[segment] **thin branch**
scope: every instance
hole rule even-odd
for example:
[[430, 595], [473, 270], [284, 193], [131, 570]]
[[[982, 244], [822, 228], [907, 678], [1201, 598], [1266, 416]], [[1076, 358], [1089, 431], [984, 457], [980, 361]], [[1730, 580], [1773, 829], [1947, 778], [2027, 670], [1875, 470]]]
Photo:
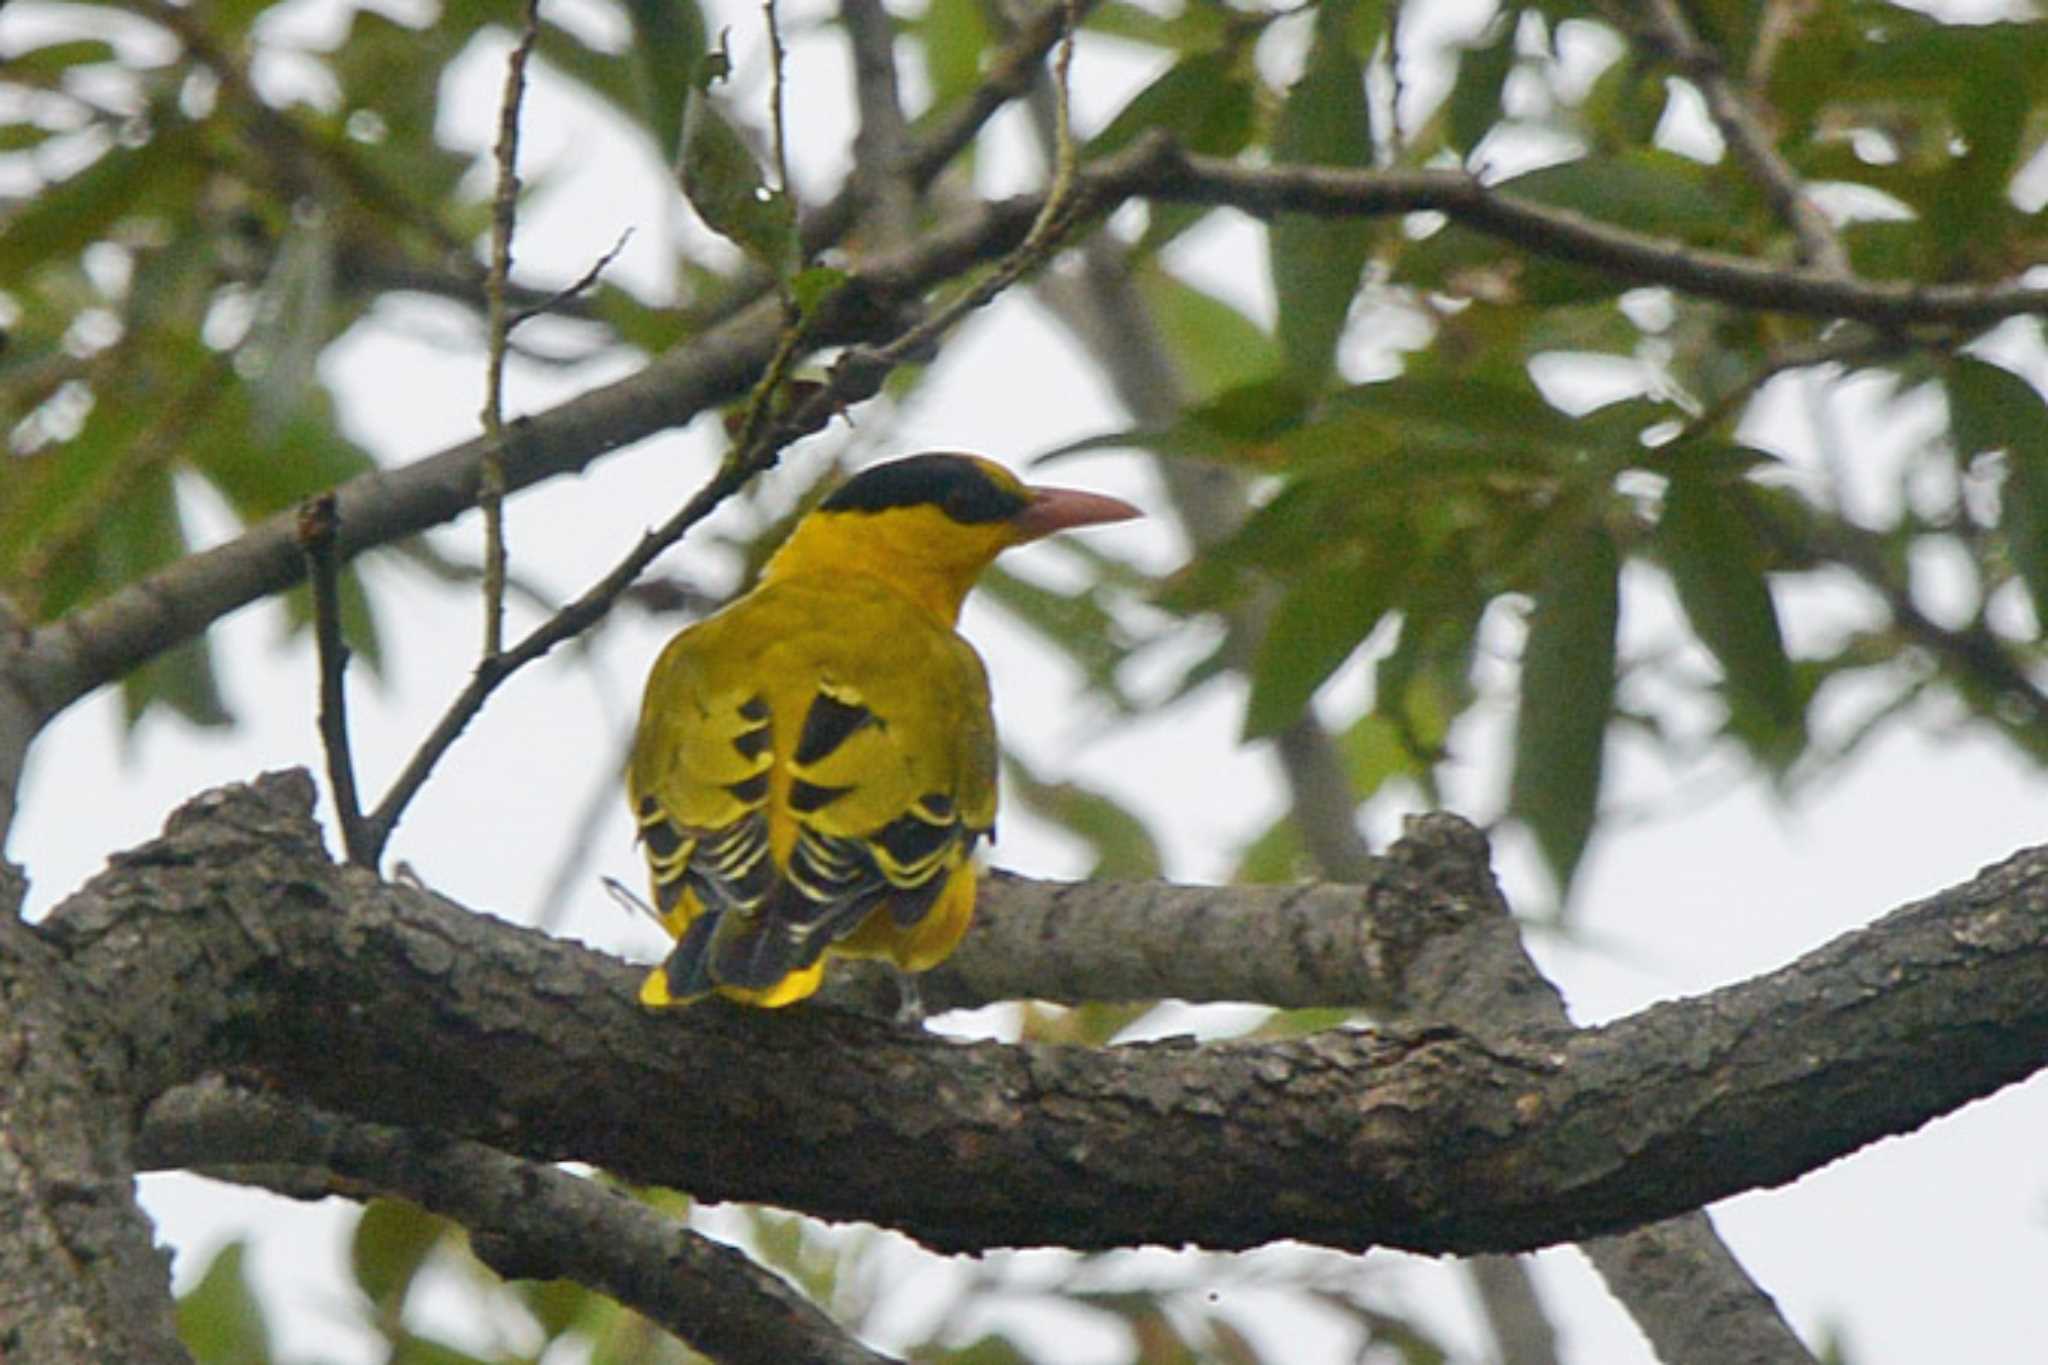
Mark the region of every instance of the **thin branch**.
[[772, 156], [776, 177], [776, 190], [794, 203], [794, 192], [789, 173], [786, 122], [786, 67], [787, 55], [782, 38], [776, 0], [763, 0], [762, 9], [771, 58], [771, 79]]
[[[1556, 1330], [1547, 1315], [1526, 1258], [1491, 1255], [1468, 1258], [1463, 1264], [1494, 1343], [1499, 1365], [1558, 1365]], [[1632, 1315], [1637, 1311], [1633, 1300], [1617, 1291]], [[1682, 1354], [1661, 1357], [1668, 1362], [1684, 1361]]]
[[[792, 1286], [739, 1253], [607, 1185], [468, 1141], [354, 1119], [211, 1080], [173, 1090], [149, 1107], [138, 1143], [142, 1161], [153, 1168], [202, 1167], [233, 1180], [246, 1162], [332, 1172], [328, 1191], [361, 1199], [371, 1192], [397, 1195], [463, 1224], [473, 1235], [473, 1251], [507, 1279], [566, 1277], [611, 1296], [717, 1360], [743, 1365], [782, 1365], [793, 1360], [832, 1365], [894, 1365], [893, 1359], [863, 1347]], [[304, 1175], [283, 1173], [288, 1193], [306, 1194]]]
[[502, 651], [507, 561], [503, 503], [507, 489], [504, 464], [505, 437], [503, 385], [511, 323], [506, 294], [512, 263], [512, 248], [520, 186], [517, 168], [520, 127], [527, 64], [539, 37], [539, 0], [527, 0], [522, 30], [507, 61], [494, 156], [497, 174], [492, 206], [490, 262], [485, 281], [488, 341], [485, 397], [481, 413], [484, 442], [479, 474], [478, 504], [483, 516], [485, 544], [482, 587], [484, 619], [482, 657], [488, 661]]
[[[1180, 152], [1167, 138], [1150, 137], [1078, 173], [1074, 201], [1100, 212], [1130, 197], [1234, 205], [1257, 215], [1288, 211], [1363, 217], [1432, 209], [1522, 248], [1614, 271], [1619, 277], [1770, 311], [1853, 318], [1886, 326], [1919, 323], [1960, 328], [2048, 310], [2048, 290], [2008, 283], [1923, 285], [1839, 279], [1675, 244], [1491, 190], [1460, 172], [1251, 167]], [[289, 517], [276, 517], [220, 547], [188, 557], [34, 633], [16, 657], [15, 684], [45, 718], [239, 606], [297, 581], [304, 570]], [[506, 453], [508, 491], [581, 467], [613, 449], [678, 423], [746, 391], [785, 339], [778, 311], [757, 306], [627, 377], [515, 424]], [[822, 346], [889, 335], [894, 310], [929, 286], [1014, 248], [1050, 201], [1027, 196], [981, 206], [923, 234], [914, 248], [870, 261], [807, 322], [809, 341]], [[469, 442], [413, 464], [358, 479], [337, 490], [342, 527], [336, 549], [344, 557], [453, 518], [475, 505], [481, 442]], [[879, 381], [872, 351], [842, 362]], [[1002, 289], [999, 281], [963, 297], [961, 313]], [[858, 388], [847, 374], [835, 393]], [[926, 344], [936, 331], [909, 339]]]
[[894, 52], [894, 22], [880, 0], [841, 0], [840, 15], [850, 39], [860, 124], [853, 143], [853, 165], [848, 186], [877, 245], [885, 249], [897, 249], [910, 239], [914, 226], [915, 192], [906, 151], [910, 136], [900, 100]]
[[369, 817], [368, 852], [378, 860], [400, 817], [441, 758], [505, 678], [596, 623], [649, 563], [757, 474], [773, 466], [782, 447], [822, 427], [845, 406], [872, 396], [893, 368], [930, 347], [966, 313], [985, 304], [1048, 256], [1075, 221], [1074, 176], [1056, 179], [1021, 243], [974, 285], [945, 306], [881, 346], [854, 348], [834, 366], [826, 383], [816, 385], [786, 411], [776, 412], [771, 400], [799, 349], [810, 339], [820, 313], [782, 331], [767, 365], [754, 388], [738, 443], [714, 475], [675, 515], [640, 540], [607, 575], [510, 649], [482, 661]]
[[977, 281], [886, 346], [853, 348], [835, 367], [835, 379], [845, 370], [850, 384], [871, 381], [874, 386], [894, 366], [923, 353], [968, 314], [985, 305], [1045, 262], [1079, 221], [1090, 203], [1077, 171], [1077, 153], [1069, 128], [1067, 78], [1071, 63], [1074, 28], [1081, 10], [1074, 0], [1066, 0], [1067, 27], [1056, 50], [1054, 67], [1058, 104], [1059, 149], [1050, 183], [1021, 241]]
[[[983, 81], [957, 105], [922, 121], [908, 132], [903, 155], [904, 172], [914, 190], [922, 193], [973, 140], [994, 114], [1030, 89], [1046, 56], [1077, 21], [1092, 9], [1097, 0], [1053, 0], [1024, 22], [1007, 43], [989, 58]], [[839, 241], [849, 232], [862, 207], [857, 185], [849, 184], [842, 192], [803, 219], [800, 231], [807, 250], [815, 252]]]
[[1431, 210], [1529, 252], [1600, 269], [1633, 283], [1658, 286], [1759, 310], [1887, 325], [1975, 326], [2021, 315], [2048, 313], [2048, 290], [2015, 283], [1937, 285], [1844, 278], [1709, 250], [1599, 222], [1490, 187], [1461, 171], [1354, 169], [1313, 166], [1252, 166], [1185, 151], [1156, 131], [1082, 175], [1085, 191], [1098, 204], [1132, 197], [1226, 205], [1263, 218], [1283, 211], [1352, 218]]
[[[1919, 608], [1907, 584], [1899, 582], [1886, 567], [1884, 550], [1875, 535], [1845, 520], [1816, 513], [1812, 537], [1804, 545], [1766, 518], [1759, 519], [1766, 538], [1779, 552], [1809, 560], [1816, 551], [1827, 560], [1841, 564], [1880, 596], [1903, 634], [1996, 697], [1997, 705], [1976, 708], [1980, 714], [2007, 729], [2022, 746], [2040, 753], [2043, 733], [2048, 731], [2048, 695], [2003, 640], [1978, 618], [1956, 630], [1942, 625]], [[2011, 718], [2002, 713], [2009, 707], [2021, 713]]]
[[1791, 228], [1798, 242], [1802, 260], [1821, 273], [1847, 278], [1853, 274], [1848, 255], [1833, 225], [1777, 150], [1748, 94], [1731, 79], [1719, 53], [1699, 36], [1678, 0], [1646, 0], [1641, 11], [1649, 27], [1644, 39], [1663, 53], [1701, 92], [1710, 115], [1733, 154], [1762, 186], [1775, 211]]
[[1390, 89], [1388, 100], [1388, 159], [1396, 165], [1407, 157], [1407, 140], [1402, 121], [1402, 105], [1405, 83], [1403, 72], [1402, 39], [1402, 16], [1405, 11], [1401, 5], [1392, 5], [1386, 11], [1385, 51]]
[[352, 864], [374, 868], [376, 860], [367, 845], [368, 830], [363, 819], [354, 770], [347, 715], [345, 679], [349, 650], [342, 633], [335, 546], [338, 523], [335, 496], [328, 494], [310, 499], [299, 508], [299, 542], [308, 566], [312, 590], [315, 635], [319, 669], [318, 728], [326, 759], [332, 794], [347, 859]]
[[1650, 1341], [1657, 1360], [1668, 1365], [1816, 1365], [1816, 1357], [1797, 1336], [1770, 1295], [1752, 1279], [1719, 1236], [1706, 1212], [1693, 1212], [1611, 1236], [1589, 1239], [1578, 1243], [1612, 1292], [1627, 1303], [1632, 1318]]

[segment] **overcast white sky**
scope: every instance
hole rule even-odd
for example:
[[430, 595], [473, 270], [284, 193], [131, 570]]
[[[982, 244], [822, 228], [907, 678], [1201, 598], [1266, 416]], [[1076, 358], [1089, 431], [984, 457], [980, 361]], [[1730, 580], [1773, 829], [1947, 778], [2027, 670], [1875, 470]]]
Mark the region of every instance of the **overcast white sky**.
[[[1675, 776], [1627, 741], [1612, 746], [1621, 803], [1657, 818], [1613, 826], [1596, 846], [1579, 898], [1580, 947], [1541, 937], [1535, 949], [1586, 1023], [1762, 972], [2040, 838], [2043, 776], [1971, 729], [1892, 734], [1840, 779], [1787, 808], [1748, 786], [1719, 796], [1727, 769]], [[2048, 1281], [2048, 1082], [2039, 1078], [1910, 1135], [1859, 1153], [1782, 1190], [1732, 1199], [1712, 1212], [1747, 1267], [1775, 1294], [1811, 1345], [1839, 1330], [1864, 1365], [2039, 1357], [2039, 1287]], [[531, 919], [569, 824], [612, 764], [646, 667], [671, 627], [625, 613], [583, 658], [562, 654], [514, 680], [454, 750], [401, 829], [391, 851], [455, 899], [516, 919]], [[281, 643], [277, 613], [264, 606], [234, 617], [216, 635], [240, 729], [222, 737], [159, 721], [124, 747], [110, 698], [70, 712], [37, 747], [12, 852], [35, 877], [34, 904], [46, 907], [120, 849], [152, 835], [172, 805], [200, 788], [287, 764], [317, 765], [310, 647]], [[1241, 696], [1219, 685], [1163, 720], [1121, 726], [1071, 696], [1072, 681], [989, 607], [971, 607], [964, 627], [990, 660], [1003, 732], [1041, 765], [1117, 791], [1152, 818], [1180, 879], [1217, 878], [1281, 802], [1267, 757], [1235, 746]], [[1121, 421], [1100, 385], [1029, 305], [994, 308], [960, 340], [879, 455], [955, 446], [1017, 461]], [[542, 81], [529, 108], [526, 163], [552, 186], [523, 224], [519, 256], [538, 279], [570, 280], [632, 227], [620, 271], [658, 281], [682, 213], [639, 152], [591, 104]], [[373, 1358], [344, 1328], [343, 1205], [302, 1206], [185, 1177], [149, 1177], [145, 1198], [179, 1252], [181, 1287], [224, 1238], [251, 1235], [285, 1346], [340, 1362]], [[423, 455], [473, 432], [482, 383], [472, 327], [449, 311], [421, 303], [388, 308], [329, 358], [351, 427], [392, 463]], [[711, 450], [696, 434], [652, 441], [512, 503], [509, 537], [518, 570], [563, 596], [579, 590], [707, 473]], [[376, 563], [367, 568], [395, 665], [381, 688], [355, 672], [358, 769], [373, 792], [393, 773], [467, 672], [478, 629], [475, 606]], [[813, 186], [844, 162], [843, 51], [804, 25], [793, 12], [793, 142]], [[1572, 1362], [1644, 1362], [1648, 1350], [1573, 1251], [1538, 1258]], [[606, 901], [593, 874], [640, 879], [622, 802], [605, 817], [597, 861], [555, 931], [644, 960], [660, 955], [659, 936]], [[1388, 1254], [1351, 1261], [1288, 1250], [1243, 1260], [1263, 1270], [1299, 1256], [1434, 1307], [1448, 1334], [1479, 1349], [1460, 1283], [1441, 1265]], [[1347, 1334], [1280, 1295], [1230, 1288], [1216, 1302], [1303, 1365], [1350, 1359]], [[1269, 310], [1256, 234], [1227, 222], [1190, 240], [1175, 261], [1258, 308]], [[1452, 804], [1478, 819], [1497, 812], [1506, 774], [1497, 712], [1459, 732]], [[996, 861], [1031, 876], [1078, 875], [1086, 863], [1061, 837], [1009, 813]], [[479, 54], [444, 93], [449, 133], [479, 145], [498, 96], [497, 51]], [[1912, 431], [1873, 425], [1854, 393], [1834, 411], [1871, 490], [1881, 489]], [[1798, 383], [1780, 383], [1751, 434], [1782, 455], [1810, 459], [1812, 403]], [[1057, 478], [1159, 505], [1144, 456], [1112, 453], [1064, 463]], [[1137, 61], [1089, 56], [1077, 65], [1084, 129], [1152, 72]], [[1667, 640], [1674, 626], [1668, 594], [1646, 573], [1631, 580], [1625, 640]], [[513, 372], [512, 410], [537, 410], [618, 371]], [[1120, 1335], [1036, 1313], [1075, 1365], [1121, 1359]], [[740, 63], [739, 98], [759, 85], [758, 8], [721, 5]], [[1094, 531], [1099, 542], [1166, 566], [1179, 552], [1158, 523]], [[1498, 845], [1510, 894], [1530, 908], [1546, 903], [1526, 841], [1509, 834]], [[911, 1334], [949, 1271], [924, 1269], [882, 1318]], [[715, 584], [730, 567], [696, 538], [660, 567]], [[1324, 694], [1330, 715], [1346, 714], [1362, 695], [1362, 670], [1350, 668]], [[1411, 806], [1396, 795], [1369, 809], [1371, 834], [1384, 844]], [[1164, 1252], [1128, 1257], [1117, 1273], [1172, 1279], [1182, 1273]], [[1029, 184], [1035, 164], [1025, 155], [991, 158], [990, 184]], [[1057, 550], [1037, 547], [1016, 557], [1025, 571], [1057, 572]], [[1361, 373], [1388, 358], [1361, 345], [1349, 360]], [[2017, 361], [2036, 383], [2048, 383], [2038, 353]], [[312, 30], [331, 9], [324, 0], [299, 11]], [[1012, 1259], [1021, 1277], [1044, 1273], [1035, 1254]], [[825, 455], [815, 442], [790, 458], [804, 468]], [[220, 511], [195, 494], [197, 513], [222, 529]], [[468, 523], [448, 543], [474, 545]]]

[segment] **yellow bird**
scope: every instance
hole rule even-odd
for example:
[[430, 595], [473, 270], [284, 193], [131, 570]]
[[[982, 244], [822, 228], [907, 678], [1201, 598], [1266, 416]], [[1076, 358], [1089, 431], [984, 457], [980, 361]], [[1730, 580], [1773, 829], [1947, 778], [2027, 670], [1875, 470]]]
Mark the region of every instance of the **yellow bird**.
[[950, 955], [967, 928], [975, 895], [973, 851], [995, 828], [997, 748], [985, 666], [954, 626], [967, 591], [1001, 551], [1067, 528], [1134, 518], [1139, 511], [1115, 497], [1025, 484], [992, 460], [932, 452], [865, 469], [805, 516], [764, 567], [758, 585], [723, 610], [679, 632], [660, 654], [648, 681], [626, 783], [661, 920], [677, 941], [667, 961], [648, 975], [639, 996], [650, 1008], [684, 1004], [714, 992], [753, 1005], [779, 1008], [816, 991], [829, 953], [888, 958], [908, 972], [924, 971]]

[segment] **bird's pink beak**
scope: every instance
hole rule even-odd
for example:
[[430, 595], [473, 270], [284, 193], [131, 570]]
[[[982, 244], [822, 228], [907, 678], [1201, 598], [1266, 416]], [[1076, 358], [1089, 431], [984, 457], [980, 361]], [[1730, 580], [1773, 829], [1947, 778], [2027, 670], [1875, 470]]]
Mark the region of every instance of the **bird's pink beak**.
[[1077, 527], [1122, 521], [1143, 516], [1142, 511], [1129, 503], [1111, 496], [1079, 490], [1054, 487], [1030, 487], [1032, 501], [1011, 520], [1021, 533], [1020, 540], [1027, 541]]

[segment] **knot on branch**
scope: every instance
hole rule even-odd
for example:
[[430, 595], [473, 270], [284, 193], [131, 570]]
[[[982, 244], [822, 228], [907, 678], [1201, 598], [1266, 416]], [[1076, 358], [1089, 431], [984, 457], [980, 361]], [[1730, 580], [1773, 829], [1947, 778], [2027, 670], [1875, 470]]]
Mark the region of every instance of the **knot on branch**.
[[1460, 816], [1440, 811], [1411, 818], [1383, 861], [1385, 876], [1374, 879], [1373, 896], [1377, 905], [1392, 901], [1403, 912], [1388, 921], [1408, 926], [1406, 967], [1395, 975], [1407, 989], [1402, 1005], [1412, 1014], [1449, 1023], [1484, 1037], [1562, 1024], [1564, 1015], [1556, 992], [1538, 973], [1523, 950], [1511, 911], [1492, 872], [1490, 845], [1484, 833]]
[[313, 818], [316, 791], [311, 775], [301, 767], [261, 774], [251, 783], [234, 783], [200, 793], [176, 809], [165, 822], [164, 837], [116, 859], [142, 861], [168, 841], [192, 847], [245, 844], [253, 840], [269, 847], [294, 843], [326, 856], [320, 832]]

